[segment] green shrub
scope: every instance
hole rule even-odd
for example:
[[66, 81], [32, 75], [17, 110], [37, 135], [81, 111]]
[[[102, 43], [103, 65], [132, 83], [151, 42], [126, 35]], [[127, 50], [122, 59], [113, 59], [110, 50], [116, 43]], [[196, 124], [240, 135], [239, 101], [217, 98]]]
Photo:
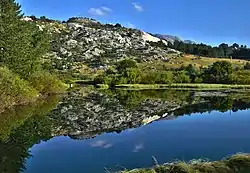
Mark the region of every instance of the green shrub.
[[248, 62], [247, 62], [244, 67], [245, 70], [250, 70], [250, 63]]
[[56, 76], [44, 71], [40, 71], [32, 74], [29, 79], [30, 84], [42, 94], [46, 94], [61, 93], [65, 91], [67, 87], [66, 86], [63, 82], [59, 80]]
[[228, 84], [232, 82], [231, 76], [233, 72], [233, 67], [231, 63], [226, 61], [219, 61], [214, 63], [213, 64], [213, 65], [207, 69], [205, 71], [204, 81], [207, 83], [219, 83]]
[[119, 73], [122, 73], [128, 69], [133, 68], [137, 68], [137, 66], [136, 61], [135, 61], [131, 59], [126, 59], [119, 61], [116, 66], [116, 70], [117, 69]]
[[231, 78], [232, 78], [233, 83], [238, 84], [250, 84], [250, 71], [248, 70], [241, 70], [243, 71], [238, 71], [232, 74]]
[[170, 71], [162, 71], [152, 70], [148, 70], [150, 71], [141, 72], [140, 82], [138, 83], [143, 84], [168, 84], [172, 83], [173, 79], [173, 73]]
[[29, 101], [37, 96], [38, 96], [38, 92], [33, 88], [29, 86], [28, 82], [27, 82], [23, 80], [17, 75], [13, 73], [9, 70], [6, 68], [0, 67], [0, 108], [2, 108], [10, 106], [16, 104], [21, 104]]
[[187, 75], [186, 76], [186, 71], [179, 71], [175, 73], [174, 78], [174, 82], [177, 83], [190, 83], [191, 81], [190, 77]]

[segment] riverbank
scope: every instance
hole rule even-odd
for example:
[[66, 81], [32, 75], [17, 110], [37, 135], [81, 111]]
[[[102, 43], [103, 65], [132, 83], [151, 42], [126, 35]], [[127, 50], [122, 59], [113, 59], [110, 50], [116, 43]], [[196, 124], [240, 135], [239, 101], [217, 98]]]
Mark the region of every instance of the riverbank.
[[[214, 89], [218, 90], [219, 89], [250, 89], [250, 85], [241, 85], [223, 84], [202, 84], [184, 83], [178, 83], [174, 84], [124, 84], [116, 85], [115, 88], [126, 88], [131, 89], [129, 88], [146, 89], [160, 89], [177, 88], [202, 89], [207, 89], [209, 90]], [[107, 88], [107, 86], [105, 85], [100, 85], [101, 88]]]
[[[230, 157], [228, 157], [220, 161], [209, 162], [205, 161], [195, 160], [188, 162], [180, 162], [168, 163], [161, 166], [158, 166], [158, 165], [153, 168], [145, 169], [137, 169], [129, 171], [123, 171], [119, 173], [249, 173], [250, 171], [250, 155], [248, 154], [237, 154]], [[155, 159], [153, 161], [157, 162]]]
[[14, 73], [7, 68], [2, 68], [1, 66], [0, 71], [0, 84], [1, 82], [0, 89], [0, 112], [2, 112], [14, 106], [21, 105], [26, 105], [35, 102], [37, 99], [47, 97], [48, 95], [59, 94], [65, 92], [68, 88], [69, 86], [57, 78], [57, 76], [44, 71], [36, 72], [32, 74], [26, 79], [27, 78], [22, 78], [17, 74]]

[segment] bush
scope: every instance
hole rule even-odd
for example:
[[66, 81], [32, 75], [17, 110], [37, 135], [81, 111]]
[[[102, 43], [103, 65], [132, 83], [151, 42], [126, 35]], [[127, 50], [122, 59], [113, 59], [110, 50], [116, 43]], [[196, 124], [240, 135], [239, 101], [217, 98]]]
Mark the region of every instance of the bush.
[[175, 73], [174, 78], [174, 82], [177, 83], [190, 83], [191, 81], [190, 77], [187, 75], [186, 76], [186, 71], [179, 71]]
[[9, 70], [6, 68], [0, 67], [0, 108], [4, 108], [15, 104], [21, 104], [29, 101], [38, 96], [38, 92], [33, 88], [29, 86], [28, 82], [27, 82], [23, 80], [17, 75], [13, 73]]
[[153, 70], [149, 70], [149, 71], [141, 73], [141, 79], [140, 84], [168, 84], [172, 83], [173, 79], [173, 73], [170, 71], [161, 71]]
[[250, 71], [248, 70], [242, 70], [244, 71], [239, 71], [232, 74], [232, 80], [234, 84], [250, 84]]
[[66, 86], [63, 82], [59, 80], [56, 76], [44, 71], [40, 71], [32, 74], [29, 79], [30, 84], [42, 94], [46, 94], [61, 93], [65, 91], [67, 87]]
[[250, 63], [248, 62], [247, 62], [244, 67], [245, 70], [250, 70]]
[[233, 72], [233, 67], [231, 63], [226, 61], [220, 61], [213, 63], [213, 64], [210, 68], [206, 69], [205, 74], [204, 81], [207, 83], [220, 83], [227, 84], [232, 82], [231, 77], [231, 76]]
[[131, 59], [126, 59], [119, 61], [117, 64], [116, 69], [117, 69], [119, 73], [122, 73], [127, 70], [131, 68], [137, 68], [137, 66], [136, 61], [135, 61]]

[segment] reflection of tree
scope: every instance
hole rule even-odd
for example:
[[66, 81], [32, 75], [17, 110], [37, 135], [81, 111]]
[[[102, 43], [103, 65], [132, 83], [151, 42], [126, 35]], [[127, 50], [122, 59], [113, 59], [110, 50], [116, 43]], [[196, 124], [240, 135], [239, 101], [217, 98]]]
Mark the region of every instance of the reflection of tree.
[[233, 110], [232, 108], [233, 112], [236, 112], [240, 110], [246, 110], [250, 108], [250, 100], [246, 99], [239, 99], [238, 101], [233, 103]]
[[181, 115], [187, 114], [198, 113], [210, 112], [214, 110], [220, 111], [221, 112], [225, 112], [231, 110], [235, 111], [242, 110], [249, 108], [250, 108], [250, 98], [242, 100], [243, 99], [233, 99], [232, 97], [228, 96], [226, 97], [211, 97], [205, 98], [205, 102], [195, 104], [191, 105], [188, 105], [174, 111], [173, 110], [174, 115], [180, 116]]
[[103, 92], [108, 95], [114, 97], [118, 100], [119, 100], [120, 104], [125, 106], [128, 108], [134, 108], [140, 104], [142, 102], [149, 99], [153, 100], [156, 99], [161, 99], [161, 100], [173, 102], [181, 104], [187, 102], [189, 102], [188, 103], [193, 101], [193, 98], [189, 96], [193, 95], [192, 94], [190, 91], [186, 90], [112, 90], [105, 90], [101, 92]]
[[9, 135], [7, 139], [0, 141], [0, 173], [16, 173], [21, 170], [25, 169], [25, 159], [30, 156], [28, 149], [34, 145], [34, 144], [38, 143], [42, 140], [48, 140], [51, 136], [51, 129], [52, 123], [50, 119], [45, 115], [49, 112], [55, 107], [58, 102], [58, 98], [51, 98], [46, 101], [41, 101], [35, 104], [33, 108], [32, 116], [25, 121], [22, 125], [12, 130], [11, 134]]

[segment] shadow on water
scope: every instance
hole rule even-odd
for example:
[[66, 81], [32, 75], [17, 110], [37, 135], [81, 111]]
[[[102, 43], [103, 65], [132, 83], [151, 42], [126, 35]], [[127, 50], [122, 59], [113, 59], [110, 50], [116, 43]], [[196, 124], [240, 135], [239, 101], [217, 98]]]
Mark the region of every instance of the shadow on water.
[[30, 157], [29, 149], [35, 144], [45, 141], [55, 136], [67, 135], [74, 139], [86, 139], [95, 137], [103, 133], [114, 132], [120, 133], [122, 131], [131, 128], [135, 128], [152, 122], [156, 120], [167, 119], [171, 116], [177, 117], [188, 114], [208, 112], [215, 110], [223, 112], [230, 110], [234, 111], [243, 110], [250, 108], [250, 95], [246, 93], [233, 93], [219, 92], [209, 93], [191, 91], [171, 90], [147, 90], [135, 91], [117, 90], [87, 91], [79, 90], [71, 92], [66, 96], [62, 98], [54, 96], [45, 100], [41, 100], [34, 104], [15, 108], [8, 111], [0, 115], [0, 172], [7, 173], [16, 173], [25, 168], [25, 160]]

